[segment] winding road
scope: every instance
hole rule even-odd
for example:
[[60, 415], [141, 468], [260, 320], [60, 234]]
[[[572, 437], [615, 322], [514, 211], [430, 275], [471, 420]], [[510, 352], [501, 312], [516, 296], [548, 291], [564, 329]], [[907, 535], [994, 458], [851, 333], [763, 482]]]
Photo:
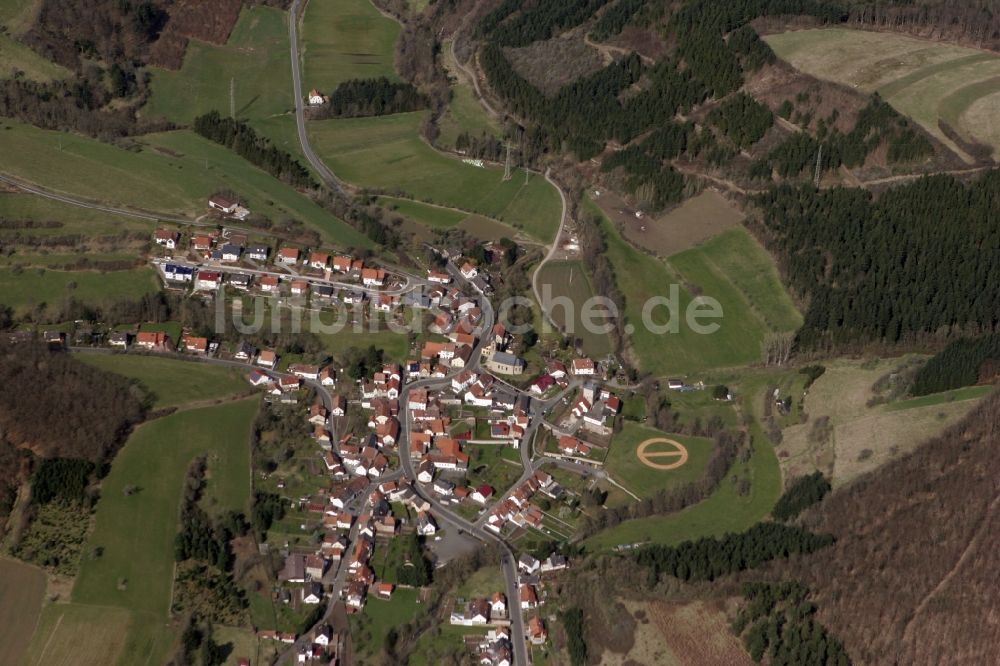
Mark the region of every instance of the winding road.
[[309, 142], [306, 130], [304, 109], [305, 101], [301, 79], [301, 63], [299, 54], [297, 30], [303, 0], [294, 0], [291, 6], [288, 19], [291, 64], [297, 133], [302, 152], [310, 164], [329, 188], [341, 196], [346, 196], [346, 190], [342, 183], [314, 152]]

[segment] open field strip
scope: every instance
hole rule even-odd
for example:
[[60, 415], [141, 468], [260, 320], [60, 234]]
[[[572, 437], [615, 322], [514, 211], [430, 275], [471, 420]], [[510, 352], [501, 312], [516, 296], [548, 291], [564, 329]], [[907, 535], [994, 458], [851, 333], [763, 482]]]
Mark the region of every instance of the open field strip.
[[127, 354], [79, 354], [76, 358], [90, 365], [134, 379], [152, 394], [155, 407], [159, 408], [172, 406], [235, 394], [246, 389], [248, 385], [243, 377], [243, 372], [236, 368], [150, 356]]
[[[177, 531], [184, 476], [191, 461], [202, 453], [208, 457], [210, 473], [207, 494], [219, 509], [245, 510], [250, 493], [248, 432], [259, 401], [251, 399], [208, 408], [180, 412], [139, 426], [115, 459], [110, 472], [103, 482], [96, 510], [96, 520], [72, 594], [72, 603], [48, 605], [32, 642], [30, 663], [44, 664], [61, 663], [162, 663], [175, 637], [168, 614], [173, 573], [173, 541]], [[126, 496], [125, 486], [135, 486], [139, 490]]]
[[259, 6], [251, 8], [244, 8], [226, 44], [217, 45], [191, 40], [186, 51], [182, 68], [178, 71], [152, 68], [152, 94], [143, 114], [151, 117], [160, 116], [181, 124], [188, 124], [196, 117], [214, 109], [227, 116], [230, 108], [230, 81], [234, 81], [236, 116], [240, 119], [258, 119], [289, 112], [293, 106], [287, 31], [287, 13], [271, 7]]
[[450, 40], [442, 43], [442, 61], [452, 80], [450, 104], [438, 122], [440, 133], [438, 140], [444, 146], [454, 147], [458, 136], [464, 131], [477, 138], [484, 133], [499, 137], [503, 135], [497, 122], [489, 116], [476, 97], [473, 88], [461, 71], [454, 58], [453, 44]]
[[147, 135], [137, 142], [139, 150], [127, 150], [77, 135], [42, 130], [11, 120], [5, 120], [0, 123], [0, 153], [8, 156], [2, 166], [4, 172], [61, 193], [169, 214], [180, 214], [194, 217], [207, 213], [207, 197], [220, 190], [233, 190], [241, 195], [250, 209], [278, 221], [289, 218], [299, 220], [317, 229], [329, 239], [343, 246], [370, 247], [371, 241], [298, 192], [226, 149], [185, 130]]
[[309, 122], [310, 139], [316, 151], [339, 177], [357, 186], [381, 190], [387, 193], [402, 192], [418, 200], [452, 207], [492, 217], [545, 241], [552, 240], [559, 225], [560, 202], [557, 191], [539, 174], [528, 174], [527, 183], [523, 172], [517, 172], [510, 181], [502, 181], [502, 169], [495, 167], [478, 167], [464, 163], [458, 159], [438, 152], [421, 140], [419, 131], [425, 112], [411, 112], [379, 117], [324, 120]]
[[686, 278], [701, 287], [706, 295], [711, 295], [710, 284], [715, 284], [722, 293], [734, 290], [742, 294], [747, 305], [769, 331], [791, 332], [802, 325], [803, 318], [795, 308], [790, 297], [782, 284], [777, 270], [771, 258], [763, 247], [742, 227], [735, 227], [695, 248], [671, 257], [668, 262]]
[[9, 220], [58, 221], [62, 226], [48, 228], [37, 226], [30, 229], [8, 230], [0, 231], [0, 238], [6, 235], [16, 233], [29, 233], [33, 236], [63, 235], [69, 233], [78, 233], [90, 236], [101, 235], [118, 235], [128, 231], [153, 231], [154, 222], [71, 205], [20, 191], [18, 192], [0, 192], [0, 216]]
[[797, 31], [767, 36], [766, 40], [779, 56], [806, 73], [868, 92], [878, 92], [900, 112], [911, 117], [965, 159], [972, 159], [963, 149], [945, 135], [938, 122], [944, 122], [965, 139], [991, 146], [995, 151], [1000, 145], [1000, 119], [986, 111], [1000, 89], [1000, 55], [972, 49], [918, 39], [896, 34], [831, 28]]

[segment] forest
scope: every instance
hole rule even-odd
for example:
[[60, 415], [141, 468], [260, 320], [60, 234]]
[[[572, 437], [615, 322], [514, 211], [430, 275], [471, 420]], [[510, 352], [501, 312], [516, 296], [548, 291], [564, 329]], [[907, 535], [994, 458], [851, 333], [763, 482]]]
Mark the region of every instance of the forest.
[[133, 425], [145, 417], [144, 399], [132, 387], [128, 379], [95, 368], [60, 352], [51, 352], [41, 343], [12, 344], [0, 339], [0, 380], [6, 386], [17, 389], [5, 391], [0, 399], [0, 430], [7, 445], [18, 447], [30, 445], [32, 452], [42, 457], [58, 457], [88, 460], [100, 466], [108, 462], [124, 442]]
[[761, 216], [750, 223], [775, 257], [791, 290], [808, 305], [797, 341], [802, 348], [872, 341], [891, 344], [942, 341], [996, 330], [1000, 285], [994, 278], [1000, 268], [1000, 253], [989, 249], [1000, 247], [1000, 232], [992, 222], [1000, 186], [1000, 174], [992, 171], [968, 186], [947, 175], [930, 176], [890, 189], [876, 198], [864, 190], [838, 188], [820, 191], [810, 186], [781, 185], [754, 198]]
[[787, 557], [794, 554], [808, 554], [833, 544], [833, 537], [827, 534], [820, 535], [795, 527], [769, 522], [761, 522], [740, 534], [727, 534], [720, 538], [705, 537], [695, 541], [687, 541], [675, 546], [650, 545], [642, 547], [635, 555], [635, 560], [640, 566], [650, 567], [656, 580], [662, 575], [668, 575], [685, 581], [698, 580], [713, 580], [721, 576], [754, 568], [773, 559]]
[[331, 117], [358, 117], [383, 115], [421, 110], [427, 107], [428, 100], [410, 83], [391, 82], [385, 77], [372, 79], [354, 79], [341, 83], [332, 94], [325, 109]]
[[843, 645], [816, 620], [817, 607], [808, 600], [809, 590], [800, 583], [745, 583], [742, 590], [745, 602], [733, 624], [734, 633], [743, 636], [744, 644], [753, 660], [759, 664], [767, 655], [769, 664], [814, 664], [824, 666], [846, 666], [852, 662]]
[[267, 138], [258, 134], [252, 127], [240, 121], [222, 116], [216, 111], [212, 111], [194, 119], [193, 128], [196, 133], [214, 142], [229, 148], [248, 161], [266, 171], [276, 178], [294, 187], [316, 189], [318, 185], [306, 168], [289, 153], [278, 148]]
[[860, 111], [854, 127], [847, 134], [828, 129], [824, 120], [820, 120], [816, 138], [805, 133], [796, 134], [772, 150], [768, 157], [781, 177], [793, 177], [799, 175], [802, 171], [815, 165], [819, 150], [822, 145], [821, 170], [833, 170], [845, 165], [852, 168], [861, 166], [869, 155], [883, 144], [887, 144], [887, 159], [890, 163], [911, 162], [920, 160], [933, 155], [934, 149], [928, 138], [915, 130], [908, 120], [875, 94], [867, 106]]
[[910, 391], [912, 395], [919, 396], [945, 391], [982, 382], [993, 382], [1000, 373], [1000, 334], [990, 334], [977, 338], [961, 338], [951, 342], [917, 371]]
[[982, 620], [1000, 613], [1000, 598], [996, 593], [996, 572], [1000, 557], [994, 538], [1000, 458], [996, 454], [996, 433], [1000, 427], [1000, 397], [995, 393], [985, 398], [965, 419], [936, 438], [922, 443], [914, 452], [888, 464], [829, 495], [822, 503], [804, 513], [802, 519], [811, 530], [833, 534], [837, 543], [803, 558], [795, 558], [781, 568], [784, 578], [802, 582], [812, 591], [824, 625], [845, 645], [853, 660], [863, 664], [905, 664], [984, 663], [991, 661], [1000, 635], [1000, 628]]

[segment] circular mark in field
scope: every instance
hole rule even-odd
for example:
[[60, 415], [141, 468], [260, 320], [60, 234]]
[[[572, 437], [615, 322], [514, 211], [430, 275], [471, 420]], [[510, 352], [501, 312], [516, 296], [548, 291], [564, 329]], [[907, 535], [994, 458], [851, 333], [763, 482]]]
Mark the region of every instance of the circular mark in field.
[[[640, 461], [647, 466], [655, 469], [666, 470], [676, 469], [684, 465], [688, 459], [688, 452], [685, 446], [674, 440], [666, 438], [654, 438], [643, 441], [639, 446], [636, 453]], [[661, 459], [670, 460], [670, 462], [655, 462]]]

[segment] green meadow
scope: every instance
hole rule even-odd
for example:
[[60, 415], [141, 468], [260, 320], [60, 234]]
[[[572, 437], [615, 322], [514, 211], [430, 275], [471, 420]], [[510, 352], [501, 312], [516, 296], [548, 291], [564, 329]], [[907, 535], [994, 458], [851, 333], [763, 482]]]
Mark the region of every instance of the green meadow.
[[147, 268], [103, 273], [90, 271], [60, 271], [41, 268], [11, 269], [3, 267], [0, 271], [0, 302], [20, 312], [44, 305], [57, 305], [71, 298], [84, 302], [98, 304], [121, 298], [139, 298], [160, 288], [152, 269]]
[[526, 181], [523, 172], [516, 172], [510, 181], [502, 181], [502, 169], [495, 167], [476, 167], [436, 151], [420, 139], [419, 128], [424, 116], [423, 111], [371, 118], [335, 119], [311, 122], [309, 128], [312, 143], [317, 152], [339, 177], [357, 186], [379, 190], [388, 194], [401, 193], [419, 200], [484, 215], [506, 223], [544, 241], [552, 240], [558, 228], [561, 206], [557, 191], [540, 175], [530, 174]]
[[332, 92], [339, 83], [350, 79], [386, 77], [398, 80], [394, 67], [395, 44], [401, 29], [397, 22], [380, 14], [368, 0], [309, 0], [300, 27], [300, 54], [303, 60], [303, 87], [305, 91], [315, 87], [325, 94]]
[[206, 199], [217, 190], [228, 189], [240, 193], [249, 208], [276, 221], [295, 219], [316, 228], [330, 241], [343, 246], [370, 247], [371, 243], [367, 238], [298, 192], [226, 149], [185, 130], [147, 135], [136, 141], [130, 150], [81, 136], [39, 129], [11, 120], [5, 120], [0, 125], [0, 154], [5, 154], [4, 170], [13, 175], [63, 193], [151, 211], [195, 217], [207, 212]]
[[156, 408], [176, 406], [185, 403], [205, 400], [237, 393], [248, 387], [240, 369], [236, 368], [161, 357], [124, 354], [83, 354], [76, 357], [88, 364], [138, 381], [152, 396]]
[[[131, 610], [165, 614], [169, 607], [173, 565], [173, 541], [177, 531], [183, 481], [190, 462], [199, 455], [225, 459], [230, 464], [216, 466], [209, 483], [222, 488], [219, 493], [228, 509], [245, 510], [250, 493], [248, 432], [259, 402], [255, 398], [212, 407], [183, 411], [150, 422], [138, 427], [113, 462], [111, 471], [102, 484], [101, 497], [96, 508], [96, 523], [86, 550], [102, 547], [101, 557], [85, 559], [72, 593], [75, 602], [125, 607]], [[123, 489], [129, 485], [138, 487], [138, 491], [126, 497]]]
[[[250, 474], [249, 429], [258, 405], [255, 398], [208, 408], [183, 411], [146, 423], [137, 428], [113, 462], [109, 475], [102, 481], [101, 496], [96, 508], [96, 519], [72, 593], [72, 604], [47, 607], [33, 642], [34, 663], [60, 663], [46, 652], [73, 643], [78, 663], [160, 663], [173, 641], [173, 630], [168, 627], [174, 564], [173, 551], [185, 474], [191, 461], [198, 455], [207, 455], [210, 471], [206, 497], [216, 509], [246, 510], [251, 488]], [[87, 639], [92, 630], [107, 633], [108, 625], [114, 625], [109, 640], [96, 643]], [[136, 486], [136, 492], [126, 495], [125, 486]], [[138, 654], [146, 655], [146, 660], [135, 661]], [[73, 614], [70, 622], [63, 622], [66, 614]]]
[[149, 116], [161, 116], [180, 124], [190, 123], [195, 117], [212, 110], [228, 115], [230, 107], [230, 81], [234, 83], [236, 116], [241, 119], [259, 119], [285, 113], [293, 108], [287, 21], [287, 13], [265, 5], [243, 10], [226, 44], [222, 46], [191, 40], [187, 48], [182, 68], [178, 71], [152, 69], [152, 94], [143, 112]]
[[[678, 254], [664, 261], [638, 251], [623, 239], [591, 201], [585, 205], [601, 219], [608, 247], [607, 254], [614, 268], [618, 285], [625, 298], [625, 316], [632, 356], [643, 370], [659, 375], [683, 375], [713, 368], [743, 365], [759, 360], [763, 338], [771, 330], [792, 331], [800, 320], [777, 278], [777, 271], [766, 260], [767, 255], [743, 229], [734, 229], [696, 248]], [[672, 291], [677, 294], [678, 331], [659, 334], [643, 323], [643, 308], [653, 297], [670, 297]], [[723, 317], [698, 319], [702, 325], [719, 324], [715, 333], [700, 334], [687, 324], [685, 315], [693, 299], [692, 290], [697, 288], [703, 296], [715, 298], [721, 307]], [[661, 327], [671, 322], [672, 312], [664, 305], [647, 310], [649, 321]]]
[[48, 60], [18, 40], [31, 26], [37, 6], [36, 0], [0, 0], [0, 64], [2, 64], [1, 76], [8, 76], [15, 71], [21, 71], [26, 78], [43, 82], [67, 77], [71, 74], [67, 69]]
[[[605, 468], [616, 481], [641, 497], [649, 497], [664, 488], [671, 488], [698, 480], [703, 474], [715, 445], [710, 439], [672, 434], [626, 422], [621, 432], [615, 435], [605, 461]], [[644, 464], [637, 456], [638, 446], [649, 439], [662, 438], [676, 441], [684, 446], [688, 453], [687, 462], [679, 468], [671, 470], [654, 469]], [[667, 444], [655, 444], [646, 450], [651, 453], [671, 450]], [[667, 457], [653, 458], [654, 462], [667, 465], [676, 462], [676, 458]]]

